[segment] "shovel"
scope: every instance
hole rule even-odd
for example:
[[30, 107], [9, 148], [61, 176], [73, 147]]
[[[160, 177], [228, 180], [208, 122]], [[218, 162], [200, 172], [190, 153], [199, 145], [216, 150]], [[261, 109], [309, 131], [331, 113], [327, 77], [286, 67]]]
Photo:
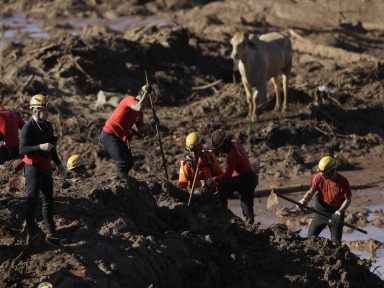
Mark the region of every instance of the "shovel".
[[[301, 208], [303, 208], [311, 211], [328, 218], [330, 219], [331, 218], [331, 214], [320, 211], [314, 208], [304, 204], [299, 203], [299, 202], [280, 194], [276, 193], [272, 190], [270, 196], [268, 197], [267, 204], [267, 209], [268, 207], [268, 203], [270, 204], [269, 208], [278, 203], [278, 201], [277, 197], [283, 198], [284, 199], [299, 206]], [[345, 222], [341, 221], [339, 223], [359, 232], [365, 234], [369, 233], [367, 231], [354, 226]]]

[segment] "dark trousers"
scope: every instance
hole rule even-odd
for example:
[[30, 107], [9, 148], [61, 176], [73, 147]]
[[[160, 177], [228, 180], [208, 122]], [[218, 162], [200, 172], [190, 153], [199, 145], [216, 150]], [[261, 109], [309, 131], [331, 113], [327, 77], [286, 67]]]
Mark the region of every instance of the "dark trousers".
[[[308, 235], [308, 237], [313, 236], [318, 236], [325, 227], [328, 226], [331, 234], [331, 238], [334, 242], [335, 241], [341, 242], [343, 231], [343, 226], [342, 224], [334, 225], [330, 225], [329, 220], [330, 219], [319, 214], [315, 213], [314, 217], [309, 228]], [[331, 214], [333, 214], [336, 210], [331, 207], [330, 207], [324, 203], [321, 203], [317, 196], [315, 199], [315, 208], [320, 211]], [[340, 219], [340, 221], [344, 221], [344, 216], [342, 215]]]
[[117, 174], [127, 175], [133, 166], [134, 163], [132, 155], [128, 145], [121, 140], [113, 134], [102, 131], [100, 135], [100, 140], [104, 147], [108, 152], [113, 160], [115, 161], [116, 169]]
[[0, 165], [5, 163], [6, 161], [13, 160], [19, 158], [19, 147], [17, 146], [11, 149], [7, 149], [4, 147], [0, 148]]
[[243, 215], [249, 217], [253, 218], [254, 212], [254, 191], [258, 183], [258, 176], [252, 172], [247, 172], [235, 177], [229, 179], [225, 179], [218, 182], [218, 190], [221, 203], [223, 207], [227, 208], [228, 204], [228, 195], [232, 195], [234, 191], [238, 191], [240, 195], [240, 207], [241, 205]]
[[43, 218], [45, 222], [47, 233], [55, 233], [55, 225], [53, 219], [53, 183], [51, 171], [46, 171], [34, 166], [24, 165], [24, 169], [26, 184], [26, 189], [27, 195], [25, 209], [25, 216], [27, 227], [27, 231], [32, 234], [36, 232], [36, 224], [34, 214], [38, 199], [39, 191], [42, 199], [42, 212]]

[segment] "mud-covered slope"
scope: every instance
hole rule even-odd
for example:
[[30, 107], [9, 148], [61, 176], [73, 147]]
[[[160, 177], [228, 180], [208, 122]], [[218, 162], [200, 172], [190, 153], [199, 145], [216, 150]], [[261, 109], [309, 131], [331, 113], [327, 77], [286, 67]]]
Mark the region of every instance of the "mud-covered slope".
[[[345, 246], [338, 247], [328, 240], [320, 238], [303, 239], [288, 231], [284, 225], [278, 225], [270, 229], [260, 229], [255, 226], [246, 228], [240, 219], [218, 207], [217, 198], [205, 205], [197, 198], [189, 209], [185, 203], [186, 197], [178, 189], [153, 179], [143, 183], [130, 178], [129, 185], [106, 178], [87, 178], [80, 181], [71, 180], [71, 187], [64, 189], [57, 188], [55, 211], [55, 221], [64, 240], [60, 246], [49, 244], [39, 239], [25, 249], [24, 235], [19, 235], [22, 224], [20, 214], [23, 199], [23, 191], [5, 195], [1, 200], [1, 213], [0, 273], [1, 287], [32, 287], [42, 280], [48, 280], [58, 288], [79, 286], [84, 287], [148, 287], [152, 284], [156, 287], [349, 287], [381, 287], [381, 279], [369, 272], [369, 263], [359, 259]], [[38, 218], [42, 227], [41, 215], [39, 211]]]

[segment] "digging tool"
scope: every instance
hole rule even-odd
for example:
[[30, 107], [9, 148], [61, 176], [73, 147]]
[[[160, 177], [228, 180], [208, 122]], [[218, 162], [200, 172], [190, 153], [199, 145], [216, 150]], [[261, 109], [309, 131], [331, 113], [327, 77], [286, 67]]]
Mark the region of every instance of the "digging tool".
[[199, 157], [197, 161], [197, 164], [195, 173], [194, 178], [190, 192], [189, 198], [187, 206], [190, 206], [193, 195], [195, 188], [196, 181], [200, 166], [201, 158]]
[[[277, 196], [286, 200], [297, 205], [302, 208], [306, 209], [321, 215], [330, 219], [332, 214], [326, 213], [318, 210], [314, 208], [304, 204], [302, 204], [299, 202], [280, 194], [276, 193], [272, 190], [271, 193], [270, 197], [272, 198]], [[364, 234], [365, 234], [369, 233], [367, 231], [342, 221], [339, 222], [339, 223]], [[276, 200], [269, 203], [272, 203], [277, 204], [277, 197]], [[276, 196], [273, 196], [274, 193]]]
[[[156, 121], [155, 126], [157, 135], [161, 152], [163, 164], [166, 180], [169, 181], [168, 173], [167, 171], [166, 160], [164, 154], [163, 148], [162, 147], [162, 143], [158, 127], [158, 123]], [[152, 97], [149, 97], [151, 107], [153, 114], [154, 119], [158, 119], [156, 115], [154, 104], [152, 101]], [[146, 70], [145, 69], [146, 84], [149, 84]]]

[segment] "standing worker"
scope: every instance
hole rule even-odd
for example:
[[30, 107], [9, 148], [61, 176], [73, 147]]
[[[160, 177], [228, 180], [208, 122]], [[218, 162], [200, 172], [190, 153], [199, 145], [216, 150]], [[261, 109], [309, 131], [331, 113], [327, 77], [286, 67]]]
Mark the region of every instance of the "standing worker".
[[252, 169], [247, 153], [242, 144], [228, 136], [224, 130], [220, 129], [212, 133], [211, 138], [213, 147], [219, 152], [227, 154], [226, 161], [226, 169], [224, 173], [207, 180], [206, 185], [207, 187], [217, 184], [219, 194], [222, 205], [226, 209], [228, 206], [228, 194], [238, 191], [240, 195], [240, 204], [245, 221], [248, 224], [254, 224], [254, 191], [258, 183], [258, 177]]
[[0, 99], [0, 165], [7, 161], [12, 160], [18, 158], [19, 154], [19, 130], [21, 130], [24, 125], [24, 122], [20, 115], [20, 114], [6, 110], [4, 106], [3, 107], [2, 102]]
[[308, 233], [308, 237], [313, 236], [318, 236], [325, 227], [329, 226], [332, 240], [341, 243], [343, 229], [343, 225], [339, 223], [344, 219], [344, 214], [351, 201], [351, 191], [349, 183], [347, 179], [336, 171], [337, 166], [336, 159], [331, 156], [325, 156], [319, 161], [318, 166], [319, 173], [314, 174], [310, 188], [304, 196], [299, 202], [302, 204], [307, 204], [317, 192], [319, 192], [315, 199], [315, 208], [321, 212], [330, 213], [331, 219], [316, 213], [311, 223]]
[[[208, 192], [214, 192], [212, 187], [206, 191], [204, 189], [205, 183], [208, 178], [213, 177], [219, 175], [223, 173], [222, 169], [215, 155], [212, 151], [206, 150], [203, 149], [202, 139], [198, 133], [192, 131], [186, 138], [186, 147], [188, 154], [185, 160], [181, 162], [179, 173], [179, 178], [178, 187], [184, 189], [188, 187], [191, 188], [194, 180], [197, 167], [198, 165], [198, 174], [197, 174], [194, 187], [199, 188], [201, 193]], [[197, 165], [199, 160], [201, 162]]]
[[30, 108], [32, 111], [32, 119], [25, 124], [21, 132], [19, 150], [20, 154], [24, 156], [23, 160], [27, 194], [25, 211], [26, 225], [28, 235], [27, 240], [28, 244], [38, 232], [38, 227], [35, 221], [34, 212], [36, 208], [39, 191], [43, 200], [42, 209], [42, 213], [44, 220], [47, 234], [45, 239], [54, 241], [57, 238], [55, 224], [53, 218], [53, 182], [51, 168], [51, 159], [55, 163], [60, 174], [64, 181], [66, 176], [66, 170], [59, 159], [56, 148], [57, 138], [54, 136], [52, 124], [47, 120], [50, 106], [46, 96], [39, 94], [32, 97], [30, 101]]
[[[100, 135], [101, 142], [112, 158], [115, 161], [117, 177], [121, 179], [127, 179], [128, 174], [133, 166], [134, 162], [131, 151], [130, 143], [134, 134], [140, 134], [148, 128], [144, 123], [142, 110], [148, 102], [148, 95], [150, 95], [153, 104], [157, 99], [157, 94], [150, 84], [145, 84], [140, 90], [136, 97], [128, 95], [122, 100], [105, 124]], [[151, 124], [158, 123], [158, 119], [152, 119]], [[133, 129], [134, 124], [138, 130]]]

